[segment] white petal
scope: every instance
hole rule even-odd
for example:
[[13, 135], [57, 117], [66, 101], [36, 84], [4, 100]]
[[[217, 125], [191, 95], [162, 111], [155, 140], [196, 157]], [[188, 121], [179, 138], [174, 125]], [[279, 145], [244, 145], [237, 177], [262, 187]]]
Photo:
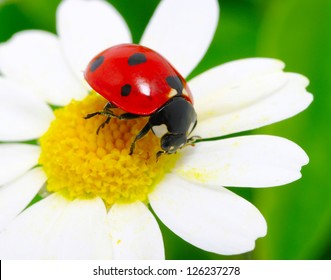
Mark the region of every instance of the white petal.
[[42, 255], [41, 253], [45, 247], [45, 240], [50, 233], [53, 225], [63, 213], [70, 202], [61, 196], [56, 194], [53, 194], [30, 207], [17, 217], [5, 230], [0, 233], [0, 259], [41, 259]]
[[65, 60], [58, 38], [54, 35], [48, 32], [35, 30], [37, 31], [25, 31], [17, 33], [11, 40], [0, 46], [0, 60], [1, 70], [5, 76], [19, 83], [44, 100], [49, 103], [57, 105], [66, 105], [72, 98], [81, 99], [86, 95], [86, 91], [81, 83], [74, 74]]
[[149, 197], [152, 208], [165, 225], [171, 229], [176, 234], [188, 242], [204, 250], [225, 255], [238, 254], [253, 250], [255, 245], [255, 240], [260, 237], [266, 235], [266, 223], [263, 217], [257, 209], [247, 201], [233, 193], [222, 187], [217, 189], [193, 184], [174, 175], [170, 174], [161, 183]]
[[295, 181], [301, 177], [300, 171], [302, 166], [308, 163], [308, 158], [305, 152], [296, 144], [284, 138], [272, 136], [260, 135], [258, 136], [248, 136], [238, 137], [222, 140], [198, 143], [193, 147], [188, 147], [182, 150], [183, 155], [177, 163], [175, 170], [179, 175], [188, 180], [204, 184], [218, 186], [235, 186], [258, 187], [266, 187], [282, 185]]
[[24, 174], [28, 170], [38, 163], [38, 159], [40, 154], [40, 147], [36, 145], [20, 144], [0, 144], [0, 185], [3, 185], [11, 181]]
[[[286, 119], [295, 115], [307, 108], [312, 101], [312, 95], [307, 92], [305, 88], [308, 84], [308, 80], [302, 75], [277, 71], [283, 65], [277, 61], [253, 59], [235, 62], [232, 64], [221, 66], [213, 69], [197, 77], [190, 82], [190, 86], [195, 97], [195, 106], [199, 119], [195, 134], [205, 137], [215, 137], [256, 128]], [[262, 64], [260, 74], [258, 67], [251, 65], [255, 61], [257, 65]], [[238, 72], [236, 80], [235, 68]], [[241, 65], [245, 71], [241, 72]]]
[[270, 92], [258, 91], [250, 91], [249, 93], [241, 91], [237, 92], [239, 90], [248, 83], [253, 82], [257, 79], [267, 76], [274, 73], [280, 73], [285, 66], [283, 62], [275, 59], [263, 58], [249, 58], [245, 59], [241, 59], [222, 64], [207, 71], [190, 80], [189, 85], [194, 95], [195, 108], [201, 120], [207, 117], [212, 113], [212, 115], [225, 114], [252, 102], [262, 97]]
[[102, 259], [111, 257], [111, 240], [107, 233], [106, 214], [106, 210], [103, 203], [100, 199], [88, 200], [76, 200], [71, 202], [59, 195], [55, 194], [33, 205], [16, 218], [0, 235], [0, 257], [7, 259]]
[[25, 208], [38, 192], [41, 187], [42, 187], [46, 180], [46, 176], [40, 168], [36, 168], [29, 171], [21, 177], [7, 185], [2, 186], [0, 189], [0, 231], [6, 226]]
[[50, 231], [41, 245], [44, 248], [40, 256], [44, 259], [109, 259], [112, 255], [112, 248], [111, 239], [107, 231], [106, 215], [107, 215], [105, 206], [100, 197], [92, 200], [80, 200], [78, 199], [70, 203], [63, 213], [53, 225]]
[[35, 139], [41, 136], [48, 128], [54, 116], [52, 111], [48, 106], [48, 105], [26, 90], [13, 83], [7, 79], [0, 77], [0, 141], [17, 141]]
[[207, 50], [212, 39], [218, 22], [219, 14], [219, 7], [217, 1], [213, 0], [199, 0], [195, 1], [187, 0], [165, 0], [161, 1], [149, 23], [145, 31], [141, 40], [141, 44], [151, 48], [157, 51], [170, 61], [175, 67], [184, 77], [188, 75], [200, 61]]
[[162, 236], [155, 218], [144, 204], [139, 202], [128, 204], [115, 204], [109, 212], [110, 231], [113, 239], [114, 255], [114, 259], [119, 259], [136, 260], [145, 259], [149, 260], [154, 259], [164, 259], [164, 250]]
[[110, 5], [106, 1], [98, 0], [92, 0], [88, 1], [80, 0], [68, 0], [61, 2], [57, 12], [57, 29], [65, 52], [70, 63], [78, 77], [83, 81], [83, 73], [89, 61], [96, 55], [103, 50], [117, 44], [126, 43], [131, 42], [131, 34], [124, 20], [118, 12]]

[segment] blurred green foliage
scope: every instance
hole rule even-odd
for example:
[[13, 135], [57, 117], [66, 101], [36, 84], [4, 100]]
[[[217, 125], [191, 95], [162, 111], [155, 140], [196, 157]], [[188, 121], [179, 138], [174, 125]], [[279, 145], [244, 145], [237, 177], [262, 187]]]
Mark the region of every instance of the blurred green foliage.
[[[303, 178], [291, 184], [275, 188], [255, 189], [230, 188], [249, 200], [258, 207], [268, 222], [268, 236], [258, 240], [256, 248], [253, 252], [238, 256], [224, 257], [202, 251], [182, 240], [160, 223], [166, 247], [166, 255], [168, 259], [331, 259], [331, 184], [329, 179], [331, 132], [330, 128], [331, 108], [331, 0], [219, 0], [221, 8], [221, 17], [215, 37], [210, 48], [205, 57], [191, 75], [192, 77], [214, 66], [227, 61], [241, 58], [258, 56], [278, 58], [286, 62], [286, 70], [301, 73], [310, 79], [309, 91], [314, 94], [315, 100], [308, 110], [288, 120], [259, 129], [249, 133], [279, 135], [298, 143], [309, 154], [310, 164], [303, 168]], [[16, 32], [27, 29], [43, 29], [56, 33], [55, 14], [59, 0], [13, 0], [11, 1], [0, 1], [0, 42], [6, 41]], [[123, 15], [132, 31], [134, 42], [138, 43], [143, 31], [159, 0], [109, 0]]]

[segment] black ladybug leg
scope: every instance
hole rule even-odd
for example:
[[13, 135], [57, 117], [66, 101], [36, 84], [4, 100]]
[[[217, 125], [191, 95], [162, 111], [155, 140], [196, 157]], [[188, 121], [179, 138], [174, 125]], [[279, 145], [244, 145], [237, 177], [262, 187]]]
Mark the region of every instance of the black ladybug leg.
[[136, 136], [134, 140], [131, 145], [130, 150], [129, 156], [130, 155], [132, 155], [134, 151], [135, 147], [135, 145], [136, 141], [140, 140], [142, 138], [148, 133], [151, 128], [150, 123], [149, 125], [149, 121]]
[[96, 132], [97, 135], [101, 129], [105, 127], [104, 126], [110, 122], [112, 116], [113, 117], [117, 117], [111, 110], [111, 108], [117, 108], [115, 105], [109, 102], [107, 102], [102, 111], [98, 111], [93, 113], [88, 114], [83, 118], [87, 119], [91, 118], [97, 115], [104, 115], [107, 117], [105, 121], [99, 126]]
[[103, 123], [101, 123], [101, 124], [98, 128], [96, 132], [96, 134], [98, 134], [100, 129], [104, 128], [104, 126], [110, 122], [111, 118], [109, 115]]
[[98, 112], [91, 113], [86, 115], [84, 118], [84, 119], [88, 119], [94, 117], [94, 116], [102, 114], [102, 113], [98, 111]]
[[186, 143], [182, 148], [189, 146], [194, 146], [197, 141], [203, 138], [199, 136], [193, 136], [189, 138], [188, 138]]
[[156, 161], [158, 161], [159, 157], [167, 152], [163, 151], [158, 151], [156, 154]]
[[194, 145], [197, 140], [201, 139], [201, 137], [199, 136], [194, 136], [190, 137], [188, 140], [187, 138], [187, 142], [185, 146], [190, 145]]
[[96, 133], [98, 134], [100, 130], [100, 129], [104, 128], [105, 125], [109, 123], [112, 117], [115, 118], [122, 120], [137, 119], [135, 118], [145, 117], [143, 116], [130, 113], [126, 113], [119, 115], [114, 114], [112, 110], [110, 109], [117, 108], [115, 105], [109, 102], [107, 102], [102, 111], [98, 111], [93, 113], [88, 114], [83, 118], [87, 119], [91, 118], [97, 115], [103, 115], [107, 117], [105, 121], [99, 126]]
[[127, 120], [134, 119], [142, 117], [146, 117], [144, 116], [130, 113], [126, 113], [122, 114], [115, 117], [121, 120]]
[[113, 108], [118, 108], [118, 107], [110, 102], [107, 102], [105, 106], [104, 107], [104, 111], [107, 111]]
[[88, 114], [83, 118], [88, 119], [97, 115], [105, 115], [109, 117], [114, 116], [112, 117], [117, 117], [112, 111], [111, 109], [114, 108], [118, 108], [115, 105], [109, 102], [107, 102], [102, 111], [98, 111], [93, 113]]

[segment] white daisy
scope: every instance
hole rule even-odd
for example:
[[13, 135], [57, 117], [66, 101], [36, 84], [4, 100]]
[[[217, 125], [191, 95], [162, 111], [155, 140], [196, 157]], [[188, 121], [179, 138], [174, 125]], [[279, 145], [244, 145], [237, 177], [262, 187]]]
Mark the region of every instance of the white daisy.
[[[83, 78], [83, 71], [90, 59], [102, 50], [116, 44], [132, 42], [129, 29], [119, 13], [109, 4], [101, 0], [66, 0], [61, 3], [57, 12], [57, 36], [47, 32], [34, 30], [20, 32], [0, 47], [0, 126], [0, 259], [164, 259], [163, 241], [157, 222], [147, 207], [148, 203], [162, 222], [181, 238], [204, 250], [221, 254], [237, 254], [253, 250], [256, 239], [266, 234], [267, 226], [262, 214], [250, 203], [223, 187], [270, 187], [289, 183], [301, 177], [300, 168], [309, 162], [306, 153], [293, 142], [279, 137], [263, 135], [234, 137], [216, 141], [198, 143], [195, 147], [187, 147], [174, 156], [163, 156], [156, 164], [154, 151], [157, 147], [157, 139], [151, 133], [137, 144], [137, 152], [132, 157], [128, 155], [128, 144], [142, 123], [138, 121], [124, 121], [114, 120], [96, 136], [95, 131], [102, 118], [84, 120], [82, 116], [101, 105], [104, 100], [94, 94], [88, 95], [90, 90]], [[283, 72], [284, 64], [278, 60], [263, 58], [250, 58], [227, 63], [214, 68], [188, 81], [194, 96], [198, 122], [194, 134], [205, 138], [225, 135], [256, 128], [286, 119], [304, 110], [312, 102], [312, 96], [305, 90], [309, 80], [298, 74]], [[162, 0], [157, 8], [139, 43], [157, 51], [167, 58], [186, 77], [203, 57], [213, 37], [220, 11], [216, 0]], [[45, 198], [24, 210], [45, 184], [48, 189]], [[18, 143], [37, 138], [36, 144]], [[49, 104], [64, 107], [53, 112]], [[69, 102], [73, 99], [82, 101]]]

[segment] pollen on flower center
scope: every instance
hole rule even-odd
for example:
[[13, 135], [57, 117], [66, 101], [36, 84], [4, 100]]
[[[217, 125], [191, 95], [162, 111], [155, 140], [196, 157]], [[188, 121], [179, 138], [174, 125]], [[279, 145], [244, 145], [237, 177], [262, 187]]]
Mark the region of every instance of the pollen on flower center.
[[158, 138], [150, 133], [136, 143], [136, 148], [133, 155], [129, 156], [130, 146], [134, 138], [146, 123], [146, 118], [130, 120], [120, 120], [112, 118], [110, 122], [96, 134], [97, 127], [105, 120], [105, 116], [97, 116], [86, 120], [83, 116], [101, 110], [107, 101], [98, 95], [93, 94], [88, 96], [82, 101], [73, 101], [65, 107], [55, 111], [56, 118], [51, 124], [48, 131], [39, 139], [42, 151], [39, 160], [48, 177], [47, 188], [49, 192], [58, 192], [71, 199], [78, 198], [92, 198], [98, 196], [102, 198], [108, 206], [116, 202], [129, 202], [137, 200], [146, 201], [149, 193], [166, 172], [170, 170], [176, 160], [177, 156], [162, 156], [156, 162], [156, 154], [160, 149]]

